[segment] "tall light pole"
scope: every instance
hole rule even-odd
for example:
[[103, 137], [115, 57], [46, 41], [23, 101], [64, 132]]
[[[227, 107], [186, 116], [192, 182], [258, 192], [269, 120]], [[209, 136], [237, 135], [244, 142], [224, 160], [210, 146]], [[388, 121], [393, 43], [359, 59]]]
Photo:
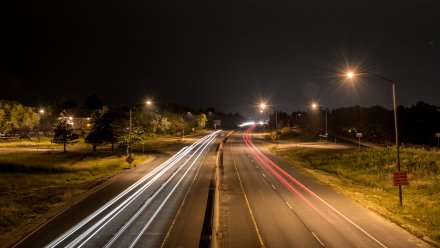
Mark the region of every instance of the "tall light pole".
[[[271, 108], [275, 110], [275, 130], [277, 141], [277, 143], [279, 143], [279, 139], [277, 129], [278, 131], [278, 123], [277, 112], [278, 112], [276, 108]], [[263, 111], [267, 108], [267, 104], [265, 103], [261, 103], [260, 106], [260, 112], [265, 112]]]
[[[328, 110], [329, 109], [325, 108], [325, 133], [326, 145], [328, 142]], [[321, 106], [323, 105], [319, 105], [316, 103], [312, 103], [312, 105], [311, 105], [313, 109], [317, 109], [319, 107], [317, 106]]]
[[[398, 132], [397, 108], [396, 103], [396, 85], [395, 81], [389, 79], [383, 76], [376, 73], [365, 71], [361, 71], [363, 72], [357, 72], [356, 74], [367, 74], [372, 75], [385, 81], [391, 83], [392, 87], [393, 105], [394, 118], [395, 138], [396, 147], [397, 155], [397, 168], [399, 172], [401, 171], [400, 162], [400, 150]], [[400, 183], [399, 185], [399, 200], [401, 206], [402, 204], [402, 191]], [[347, 78], [351, 79], [355, 76], [355, 73], [350, 71], [346, 74]]]
[[[39, 129], [37, 136], [38, 134], [38, 142], [40, 142], [41, 133], [42, 125], [42, 121], [45, 111], [45, 110], [41, 108], [38, 112], [39, 112], [40, 118], [39, 128], [40, 130]], [[44, 135], [44, 132], [43, 133]]]

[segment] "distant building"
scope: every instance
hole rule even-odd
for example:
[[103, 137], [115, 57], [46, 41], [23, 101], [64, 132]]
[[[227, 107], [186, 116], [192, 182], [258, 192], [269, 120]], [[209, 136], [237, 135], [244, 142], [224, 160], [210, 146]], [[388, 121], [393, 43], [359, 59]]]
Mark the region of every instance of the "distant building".
[[213, 123], [214, 129], [220, 128], [221, 130], [221, 120], [216, 120], [212, 121], [215, 123]]
[[96, 110], [78, 109], [69, 109], [61, 111], [59, 119], [61, 120], [64, 119], [70, 124], [71, 124], [74, 130], [83, 130], [89, 127], [92, 115]]

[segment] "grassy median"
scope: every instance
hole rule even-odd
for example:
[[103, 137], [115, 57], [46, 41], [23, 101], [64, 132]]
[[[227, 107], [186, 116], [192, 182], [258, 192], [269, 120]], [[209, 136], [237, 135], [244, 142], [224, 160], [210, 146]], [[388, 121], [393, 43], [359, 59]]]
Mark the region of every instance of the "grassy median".
[[271, 150], [286, 159], [289, 163], [306, 171], [333, 188], [363, 205], [375, 211], [436, 246], [440, 246], [440, 150], [426, 150], [422, 148], [401, 148], [401, 164], [402, 170], [408, 171], [409, 185], [403, 187], [403, 206], [399, 207], [398, 188], [392, 184], [392, 172], [396, 171], [396, 153], [394, 148], [365, 149], [360, 152], [356, 150], [346, 150], [303, 148], [299, 147], [279, 148], [271, 146]]
[[[105, 182], [107, 178], [123, 170], [128, 166], [123, 155], [113, 155], [108, 151], [95, 153], [88, 151], [71, 151], [66, 153], [60, 152], [38, 151], [0, 150], [0, 233], [4, 234], [22, 226], [52, 209], [60, 206], [70, 201], [75, 197]], [[148, 156], [137, 155], [134, 164], [145, 160]]]

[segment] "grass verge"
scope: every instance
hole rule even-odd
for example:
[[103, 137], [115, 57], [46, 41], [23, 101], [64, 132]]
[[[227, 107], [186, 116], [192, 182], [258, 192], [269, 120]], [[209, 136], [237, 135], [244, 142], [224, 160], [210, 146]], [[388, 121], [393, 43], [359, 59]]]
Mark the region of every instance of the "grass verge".
[[[0, 151], [0, 236], [7, 236], [8, 232], [20, 229], [20, 228], [54, 208], [59, 207], [70, 201], [74, 198], [103, 183], [111, 176], [127, 168], [124, 155], [112, 155], [108, 152], [95, 153], [82, 151], [74, 151], [65, 153], [61, 152], [5, 151]], [[147, 156], [137, 155], [133, 164], [139, 163], [147, 158]]]
[[440, 248], [440, 151], [429, 151], [417, 148], [402, 148], [401, 153], [401, 160], [402, 170], [409, 171], [409, 186], [403, 186], [403, 206], [399, 207], [398, 188], [392, 184], [392, 172], [396, 171], [395, 160], [395, 150], [391, 148], [367, 149], [360, 152], [356, 150], [338, 150], [291, 147], [282, 149], [275, 146], [270, 146], [271, 150], [285, 159], [291, 164], [304, 170], [311, 174], [319, 180], [370, 209], [375, 211], [403, 227], [419, 237]]

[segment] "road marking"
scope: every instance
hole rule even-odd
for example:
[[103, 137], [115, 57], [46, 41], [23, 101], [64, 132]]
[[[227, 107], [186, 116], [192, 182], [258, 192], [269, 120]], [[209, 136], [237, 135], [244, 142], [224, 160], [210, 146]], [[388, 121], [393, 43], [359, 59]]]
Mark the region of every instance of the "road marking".
[[249, 203], [248, 198], [246, 193], [240, 176], [237, 168], [235, 159], [233, 154], [232, 146], [230, 146], [231, 150], [232, 158], [233, 158], [234, 166], [237, 176], [239, 180], [240, 185], [245, 199], [246, 204], [250, 214], [253, 224], [259, 240], [261, 248], [265, 248], [265, 244], [264, 243], [260, 232], [257, 224], [252, 210]]
[[267, 177], [266, 176], [263, 172], [262, 175], [263, 177]]
[[258, 169], [259, 168], [256, 164], [256, 168]]
[[287, 202], [285, 202], [290, 209], [293, 210], [292, 206], [286, 201]]
[[312, 234], [315, 238], [321, 245], [323, 247], [325, 247], [324, 243], [320, 240], [314, 232], [311, 232]]
[[358, 225], [335, 208], [327, 202], [294, 178], [289, 174], [283, 170], [265, 155], [256, 147], [250, 139], [249, 140], [249, 145], [247, 146], [252, 146], [254, 150], [261, 154], [261, 157], [271, 164], [273, 165], [271, 166], [277, 169], [291, 180], [296, 184], [302, 188], [307, 192], [308, 192], [330, 208], [331, 209], [340, 216], [353, 226], [363, 233], [368, 237], [384, 248], [388, 248], [386, 246]]
[[276, 190], [275, 186], [272, 184], [271, 185], [274, 190]]
[[188, 196], [191, 189], [198, 175], [203, 163], [204, 163], [206, 157], [206, 153], [205, 155], [199, 166], [199, 167], [190, 185], [178, 210], [166, 235], [161, 245], [161, 248], [165, 247], [165, 243], [166, 244], [168, 240], [172, 230], [174, 227], [178, 217], [179, 217], [180, 214]]

